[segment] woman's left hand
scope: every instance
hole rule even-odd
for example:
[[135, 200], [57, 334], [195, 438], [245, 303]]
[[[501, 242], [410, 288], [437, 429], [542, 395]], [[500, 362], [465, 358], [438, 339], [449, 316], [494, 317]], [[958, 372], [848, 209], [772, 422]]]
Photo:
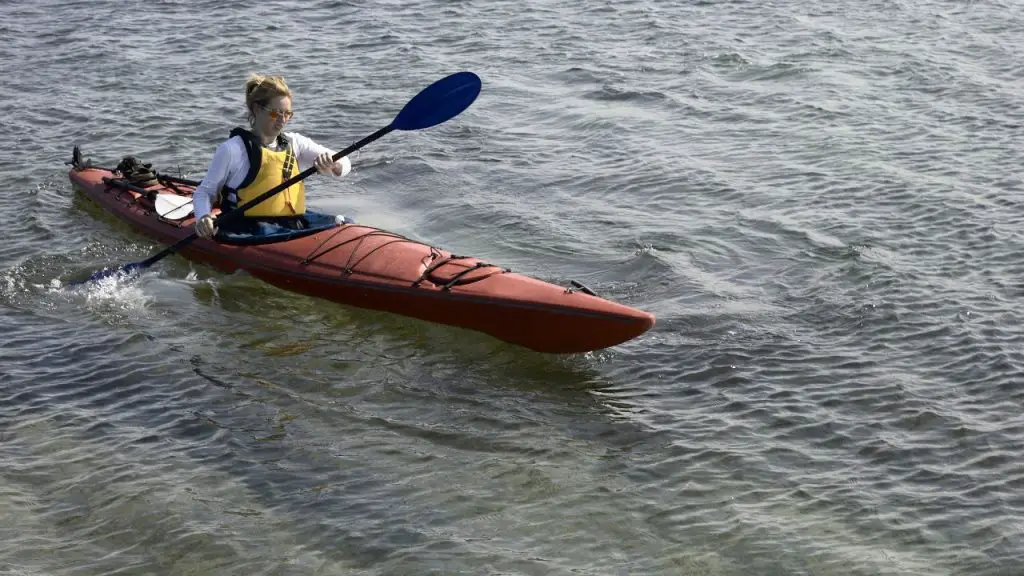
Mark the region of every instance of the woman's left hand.
[[330, 152], [325, 152], [315, 158], [314, 165], [320, 174], [327, 174], [332, 173], [336, 176], [340, 176], [342, 172], [342, 168], [340, 165], [336, 164], [332, 157], [334, 155]]

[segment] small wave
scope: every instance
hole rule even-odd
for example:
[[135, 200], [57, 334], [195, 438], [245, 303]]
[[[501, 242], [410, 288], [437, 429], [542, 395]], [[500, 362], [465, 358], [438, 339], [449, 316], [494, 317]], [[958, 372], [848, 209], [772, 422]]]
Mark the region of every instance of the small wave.
[[744, 69], [741, 74], [736, 75], [734, 78], [754, 82], [779, 81], [793, 79], [813, 73], [817, 71], [815, 67], [808, 64], [804, 64], [788, 62], [781, 62], [763, 66], [749, 66]]
[[622, 89], [606, 85], [599, 90], [586, 92], [582, 96], [593, 100], [613, 102], [648, 103], [658, 103], [673, 102], [672, 98], [663, 92], [650, 90], [646, 91], [636, 90]]
[[737, 52], [726, 52], [713, 55], [709, 55], [705, 54], [706, 59], [715, 64], [727, 66], [735, 66], [744, 67], [752, 64], [752, 61]]

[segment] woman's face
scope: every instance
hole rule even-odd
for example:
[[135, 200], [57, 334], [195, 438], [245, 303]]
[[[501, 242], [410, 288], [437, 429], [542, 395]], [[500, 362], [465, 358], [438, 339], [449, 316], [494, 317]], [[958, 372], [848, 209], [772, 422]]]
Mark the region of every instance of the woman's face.
[[279, 96], [272, 99], [264, 105], [256, 104], [254, 107], [254, 130], [259, 133], [276, 138], [293, 115], [291, 98], [287, 96]]

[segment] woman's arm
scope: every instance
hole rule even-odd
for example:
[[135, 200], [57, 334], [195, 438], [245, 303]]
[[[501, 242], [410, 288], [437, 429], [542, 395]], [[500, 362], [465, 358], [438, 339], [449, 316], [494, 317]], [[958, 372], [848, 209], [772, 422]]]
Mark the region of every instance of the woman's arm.
[[[313, 166], [317, 157], [324, 153], [335, 154], [332, 150], [319, 144], [311, 139], [298, 133], [291, 132], [286, 135], [290, 138], [294, 148], [300, 171], [303, 171]], [[334, 163], [333, 174], [337, 177], [342, 177], [348, 174], [351, 170], [351, 162], [347, 156], [342, 158]]]
[[238, 165], [238, 147], [229, 139], [218, 146], [205, 176], [193, 193], [193, 207], [196, 220], [211, 212], [213, 203], [228, 179], [233, 167]]

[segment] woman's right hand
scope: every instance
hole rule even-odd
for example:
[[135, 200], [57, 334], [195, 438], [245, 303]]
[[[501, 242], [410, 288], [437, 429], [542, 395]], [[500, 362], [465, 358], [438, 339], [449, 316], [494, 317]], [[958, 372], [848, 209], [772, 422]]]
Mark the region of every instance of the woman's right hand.
[[195, 231], [198, 236], [202, 238], [211, 238], [216, 234], [218, 230], [216, 226], [214, 217], [210, 214], [206, 214], [195, 223]]

